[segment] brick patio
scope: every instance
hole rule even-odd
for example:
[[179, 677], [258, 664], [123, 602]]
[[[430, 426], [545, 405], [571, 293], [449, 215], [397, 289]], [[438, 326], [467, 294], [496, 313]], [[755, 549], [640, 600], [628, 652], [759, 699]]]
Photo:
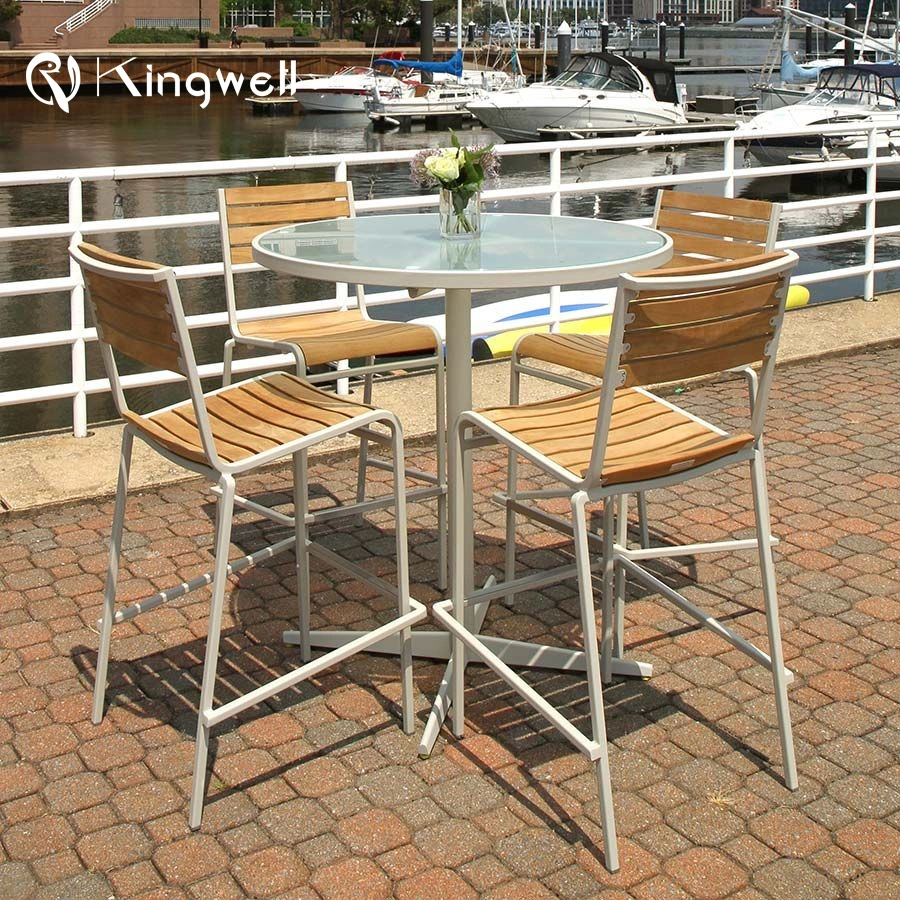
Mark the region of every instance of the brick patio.
[[[654, 663], [656, 675], [646, 683], [617, 679], [605, 692], [622, 871], [613, 877], [603, 868], [595, 782], [586, 761], [488, 671], [473, 665], [467, 681], [467, 737], [459, 742], [444, 731], [430, 760], [416, 758], [417, 739], [396, 727], [397, 669], [392, 659], [365, 655], [217, 729], [202, 830], [188, 831], [187, 804], [208, 592], [198, 592], [115, 629], [108, 711], [102, 726], [89, 723], [96, 631], [112, 503], [107, 499], [0, 516], [0, 811], [0, 898], [464, 897], [652, 897], [887, 898], [900, 896], [900, 807], [898, 637], [900, 610], [900, 349], [885, 349], [779, 368], [771, 405], [767, 443], [786, 658], [797, 677], [790, 691], [801, 786], [792, 794], [783, 787], [768, 673], [640, 588], [632, 588], [626, 614], [628, 654]], [[132, 496], [121, 595], [133, 600], [208, 568], [212, 532], [209, 495], [195, 482]], [[294, 616], [293, 558], [288, 554], [235, 578], [226, 613], [217, 697], [291, 666], [292, 652], [279, 638]], [[651, 497], [652, 530], [706, 541], [751, 524], [745, 470], [719, 479], [712, 508], [695, 509], [697, 486]], [[747, 635], [764, 633], [757, 569], [749, 555], [701, 557], [669, 572], [693, 596], [692, 579], [714, 586], [712, 609]], [[573, 590], [568, 584], [522, 596], [513, 609], [494, 604], [487, 629], [507, 637], [563, 643], [577, 639]], [[351, 581], [337, 580], [314, 563], [314, 626], [355, 627], [384, 616], [385, 603]], [[391, 516], [330, 532], [331, 546], [391, 576]], [[410, 506], [413, 594], [436, 599], [434, 505]], [[587, 692], [577, 677], [536, 671], [530, 680], [587, 727]], [[486, 501], [479, 503], [478, 579], [503, 560], [502, 512]], [[530, 527], [520, 533], [520, 559], [538, 569], [566, 552], [565, 540]], [[420, 732], [443, 667], [417, 659], [415, 675]], [[312, 474], [324, 485], [350, 490], [353, 477], [345, 457], [318, 459]], [[502, 484], [499, 454], [478, 455], [475, 480], [482, 495]], [[252, 550], [275, 529], [241, 515], [234, 535], [240, 550]], [[281, 468], [244, 484], [245, 492], [279, 494], [290, 486]], [[703, 385], [689, 391], [699, 408], [716, 395], [740, 402], [741, 385]], [[428, 448], [409, 451], [433, 464]]]

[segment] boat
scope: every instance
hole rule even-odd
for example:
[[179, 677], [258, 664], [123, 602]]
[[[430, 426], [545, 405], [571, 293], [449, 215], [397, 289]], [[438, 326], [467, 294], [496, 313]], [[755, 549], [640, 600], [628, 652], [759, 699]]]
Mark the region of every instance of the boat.
[[677, 97], [673, 65], [657, 61], [617, 55], [606, 52], [592, 52], [573, 56], [566, 70], [550, 80], [514, 90], [494, 92], [469, 103], [468, 108], [482, 123], [506, 141], [534, 141], [555, 137], [616, 135], [638, 134], [687, 123], [685, 112]]
[[382, 97], [376, 86], [365, 102], [365, 110], [370, 120], [377, 126], [398, 127], [412, 122], [433, 119], [443, 121], [473, 119], [473, 115], [467, 108], [467, 103], [481, 97], [484, 93], [480, 88], [462, 83], [441, 82], [436, 84], [419, 86], [413, 94], [399, 97]]
[[[377, 83], [373, 86], [371, 94], [365, 101], [365, 109], [370, 119], [377, 125], [397, 126], [424, 119], [449, 120], [472, 119], [473, 115], [467, 108], [467, 103], [484, 96], [491, 91], [514, 87], [517, 83], [515, 77], [505, 72], [488, 69], [464, 70], [463, 65], [463, 52], [458, 49], [446, 62], [405, 61], [401, 64], [416, 72], [428, 72], [435, 81], [431, 84], [417, 84], [411, 94], [400, 96], [383, 96]], [[398, 67], [401, 63], [387, 59], [375, 60], [376, 65], [383, 62]]]
[[365, 102], [376, 86], [381, 96], [397, 98], [413, 94], [418, 77], [402, 78], [396, 77], [395, 72], [380, 71], [374, 66], [347, 66], [328, 76], [296, 80], [291, 87], [291, 94], [300, 101], [305, 111], [333, 113], [365, 112]]
[[[760, 94], [759, 108], [764, 111], [795, 103], [814, 92], [819, 74], [825, 69], [846, 64], [846, 40], [852, 41], [852, 63], [888, 63], [898, 61], [897, 47], [868, 33], [868, 21], [863, 32], [838, 22], [798, 10], [782, 6], [783, 20], [779, 53], [764, 64], [759, 80], [750, 86]], [[846, 36], [834, 45], [828, 53], [799, 63], [789, 49], [792, 25], [808, 26], [823, 36], [838, 31]], [[775, 75], [775, 61], [779, 62], [778, 76]]]
[[[860, 159], [867, 153], [867, 135], [853, 126], [875, 126], [879, 129], [877, 151], [879, 155], [898, 155], [891, 136], [891, 131], [900, 131], [900, 64], [865, 64], [834, 66], [821, 70], [813, 93], [793, 104], [762, 112], [736, 128], [737, 140], [746, 141], [749, 154], [766, 165], [779, 165], [833, 157], [837, 154]], [[895, 180], [900, 178], [900, 157], [897, 165], [879, 167], [879, 180]], [[822, 135], [821, 127], [846, 122], [847, 133]], [[765, 137], [766, 132], [798, 132], [782, 137]]]

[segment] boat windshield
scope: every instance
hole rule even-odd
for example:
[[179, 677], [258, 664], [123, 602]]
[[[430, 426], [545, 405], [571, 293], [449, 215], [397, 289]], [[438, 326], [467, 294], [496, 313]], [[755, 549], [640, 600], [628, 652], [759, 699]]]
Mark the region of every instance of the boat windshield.
[[816, 88], [805, 103], [809, 105], [827, 106], [837, 104], [850, 104], [870, 108], [900, 108], [900, 66], [873, 66], [870, 71], [860, 65], [859, 67], [838, 67], [824, 70], [820, 73]]
[[597, 90], [632, 92], [642, 92], [641, 80], [635, 71], [628, 63], [607, 55], [601, 56], [581, 56], [572, 60], [569, 68], [548, 82], [552, 86]]

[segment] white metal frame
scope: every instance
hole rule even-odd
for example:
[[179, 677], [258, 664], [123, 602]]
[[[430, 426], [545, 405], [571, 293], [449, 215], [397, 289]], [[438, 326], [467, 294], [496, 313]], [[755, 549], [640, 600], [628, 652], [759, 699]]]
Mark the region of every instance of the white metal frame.
[[[189, 817], [190, 828], [199, 828], [203, 809], [210, 728], [393, 635], [399, 642], [402, 725], [407, 734], [414, 730], [411, 627], [426, 617], [426, 608], [410, 596], [402, 429], [399, 420], [391, 412], [372, 408], [338, 425], [325, 426], [308, 435], [232, 463], [219, 457], [206, 410], [205, 398], [234, 388], [203, 394], [174, 274], [172, 268], [141, 269], [100, 262], [73, 245], [69, 250], [75, 264], [123, 282], [137, 284], [164, 283], [183, 370], [208, 466], [175, 454], [127, 418], [123, 434], [107, 576], [105, 585], [92, 713], [95, 725], [103, 718], [112, 627], [202, 586], [213, 585], [199, 706]], [[136, 436], [166, 459], [208, 479], [214, 485], [217, 507], [213, 570], [117, 611], [115, 606], [133, 441]], [[306, 469], [308, 450], [348, 432], [387, 444], [394, 462], [392, 498], [395, 510], [397, 585], [392, 585], [309, 538]], [[229, 575], [292, 548], [296, 556], [300, 655], [304, 664], [241, 696], [213, 707], [221, 625]], [[309, 554], [313, 554], [372, 586], [378, 593], [397, 599], [398, 615], [392, 621], [365, 633], [312, 661], [311, 656]], [[239, 496], [236, 490], [236, 477], [285, 458], [292, 458], [295, 513], [292, 519]], [[293, 525], [293, 535], [241, 558], [228, 562], [234, 506], [252, 509], [282, 524]], [[101, 341], [101, 349], [120, 415], [129, 412], [112, 349]], [[387, 427], [390, 436], [371, 430], [375, 423]]]

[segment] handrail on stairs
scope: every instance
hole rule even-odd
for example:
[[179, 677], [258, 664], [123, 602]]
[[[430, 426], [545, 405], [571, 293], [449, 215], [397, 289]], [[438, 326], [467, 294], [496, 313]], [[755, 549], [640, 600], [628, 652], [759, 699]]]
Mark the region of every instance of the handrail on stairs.
[[54, 33], [60, 36], [64, 36], [64, 32], [71, 33], [84, 25], [119, 0], [94, 0], [88, 6], [84, 7], [59, 25], [54, 28]]

